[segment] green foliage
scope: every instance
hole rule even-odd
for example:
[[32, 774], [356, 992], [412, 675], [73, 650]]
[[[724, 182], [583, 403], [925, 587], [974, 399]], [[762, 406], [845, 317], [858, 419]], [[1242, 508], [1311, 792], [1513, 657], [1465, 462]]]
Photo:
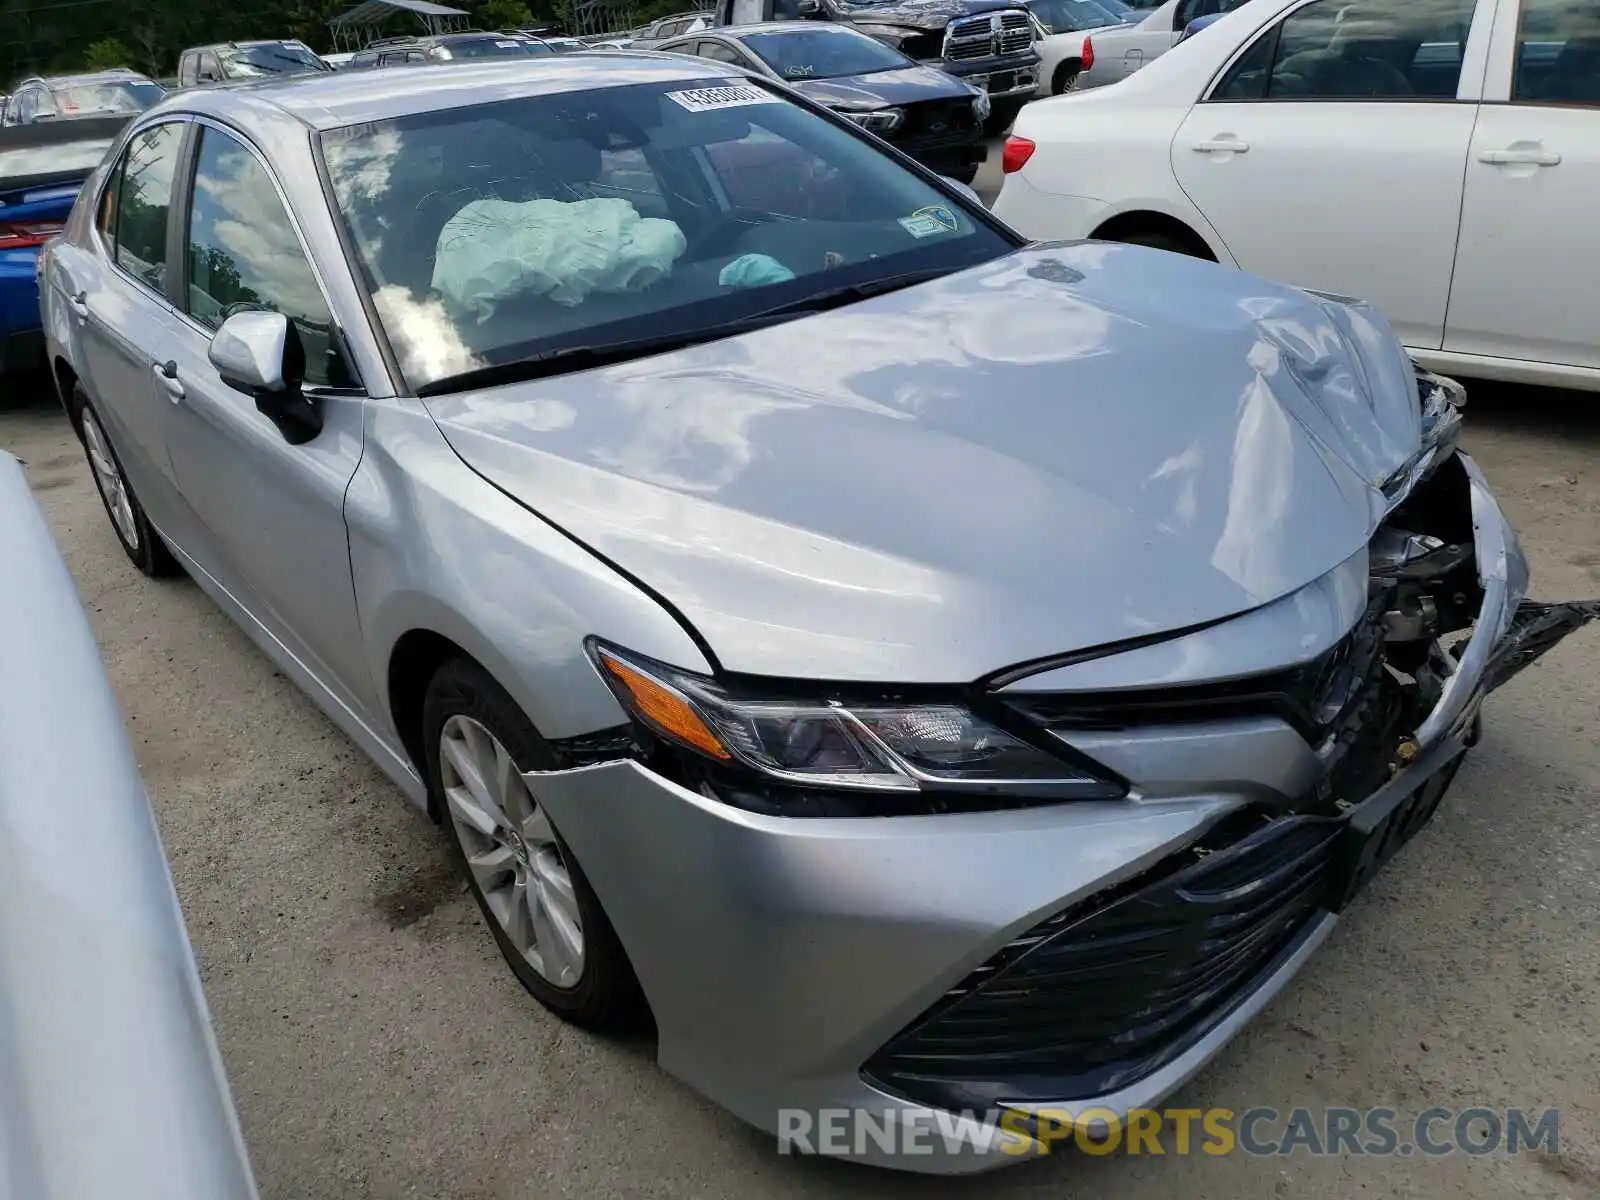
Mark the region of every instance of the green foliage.
[[133, 60], [133, 55], [122, 41], [115, 37], [108, 37], [91, 43], [85, 50], [82, 65], [85, 70], [96, 71], [128, 66]]
[[477, 23], [486, 29], [512, 29], [533, 24], [534, 18], [528, 4], [523, 0], [485, 0], [477, 9], [475, 17]]

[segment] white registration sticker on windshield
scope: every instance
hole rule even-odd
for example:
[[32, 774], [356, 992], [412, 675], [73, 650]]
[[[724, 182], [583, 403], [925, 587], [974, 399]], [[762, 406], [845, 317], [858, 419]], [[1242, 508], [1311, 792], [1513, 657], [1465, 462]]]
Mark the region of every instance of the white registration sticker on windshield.
[[706, 111], [757, 104], [780, 102], [777, 96], [761, 88], [747, 85], [732, 85], [666, 93], [667, 97], [685, 109], [693, 112]]

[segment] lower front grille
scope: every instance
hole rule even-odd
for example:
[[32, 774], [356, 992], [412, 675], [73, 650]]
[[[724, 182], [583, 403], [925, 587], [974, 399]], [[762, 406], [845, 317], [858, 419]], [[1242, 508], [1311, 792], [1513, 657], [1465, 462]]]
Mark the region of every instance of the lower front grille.
[[896, 131], [892, 139], [896, 144], [913, 145], [947, 145], [968, 141], [980, 136], [979, 125], [970, 98], [917, 103], [905, 106], [903, 123]]
[[919, 1102], [947, 1108], [984, 1108], [1003, 1100], [1069, 1100], [1105, 1095], [1145, 1076], [1175, 1058], [1211, 1029], [1293, 950], [1322, 909], [1339, 825], [1332, 819], [1305, 816], [1274, 819], [1245, 812], [1218, 826], [1206, 840], [1150, 876], [1056, 915], [1020, 936], [881, 1050], [863, 1069], [872, 1080]]

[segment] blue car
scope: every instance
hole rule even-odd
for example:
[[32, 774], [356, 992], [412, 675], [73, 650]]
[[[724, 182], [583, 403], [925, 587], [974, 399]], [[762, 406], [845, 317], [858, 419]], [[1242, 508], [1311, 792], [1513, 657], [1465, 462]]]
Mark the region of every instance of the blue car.
[[[130, 116], [120, 116], [75, 118], [0, 128], [0, 378], [42, 363], [43, 344], [36, 278], [38, 248], [62, 229], [83, 181], [94, 171]], [[17, 389], [0, 386], [0, 404], [19, 397]]]

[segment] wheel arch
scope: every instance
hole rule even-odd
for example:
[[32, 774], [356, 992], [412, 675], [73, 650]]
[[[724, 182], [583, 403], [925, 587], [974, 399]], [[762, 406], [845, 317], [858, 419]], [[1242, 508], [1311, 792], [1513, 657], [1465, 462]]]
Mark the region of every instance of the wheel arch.
[[1117, 213], [1104, 220], [1091, 232], [1090, 237], [1095, 240], [1120, 241], [1136, 233], [1143, 232], [1163, 235], [1191, 246], [1197, 256], [1216, 262], [1229, 261], [1225, 249], [1213, 243], [1208, 236], [1186, 220], [1166, 212], [1151, 208], [1136, 208]]
[[77, 414], [74, 410], [73, 397], [75, 389], [81, 385], [81, 378], [64, 355], [56, 354], [50, 362], [50, 375], [56, 390], [58, 400], [67, 416], [76, 434], [81, 438]]
[[[496, 640], [484, 635], [470, 620], [432, 597], [411, 594], [403, 607], [406, 620], [396, 620], [379, 643], [383, 647], [373, 673], [395, 738], [426, 789], [427, 753], [423, 738], [423, 708], [429, 685], [442, 665], [456, 658], [464, 658], [481, 668], [513, 699], [542, 739], [556, 744], [617, 728], [629, 719], [582, 650], [550, 661], [529, 662], [524, 670], [517, 665], [527, 647], [521, 647], [515, 660], [499, 650]], [[438, 819], [433, 796], [426, 799], [429, 814]]]

